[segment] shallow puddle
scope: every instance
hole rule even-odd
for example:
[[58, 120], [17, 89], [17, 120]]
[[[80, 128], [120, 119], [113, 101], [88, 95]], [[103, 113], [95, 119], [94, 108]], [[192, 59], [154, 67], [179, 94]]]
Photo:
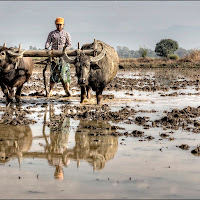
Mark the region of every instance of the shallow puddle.
[[[163, 119], [175, 109], [183, 110], [189, 106], [197, 109], [200, 101], [198, 80], [199, 80], [200, 69], [138, 69], [127, 71], [119, 70], [117, 77], [103, 93], [105, 97], [102, 107], [95, 104], [95, 98], [80, 105], [80, 91], [75, 82], [72, 82], [73, 98], [58, 96], [64, 94], [61, 85], [58, 86], [54, 97], [48, 99], [43, 96], [31, 96], [29, 93], [44, 90], [41, 73], [35, 73], [32, 80], [26, 86], [22, 93], [29, 96], [23, 96], [21, 106], [11, 105], [6, 108], [5, 101], [1, 92], [0, 105], [1, 122], [0, 127], [0, 188], [1, 198], [50, 198], [54, 199], [69, 198], [116, 198], [195, 198], [199, 198], [200, 191], [199, 186], [199, 173], [200, 157], [194, 155], [190, 152], [199, 145], [200, 138], [198, 126], [199, 115], [193, 116], [187, 123], [187, 128], [181, 127], [171, 128], [161, 123]], [[183, 150], [179, 147], [182, 143], [189, 145], [189, 150]], [[151, 126], [156, 120], [160, 120], [156, 127]], [[146, 91], [145, 87], [152, 84], [151, 90]], [[186, 122], [180, 118], [180, 123]], [[19, 124], [15, 126], [10, 124]]]

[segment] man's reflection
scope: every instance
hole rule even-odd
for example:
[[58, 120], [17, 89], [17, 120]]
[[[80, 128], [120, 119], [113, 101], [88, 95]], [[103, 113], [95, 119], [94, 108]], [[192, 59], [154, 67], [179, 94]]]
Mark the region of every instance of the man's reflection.
[[[68, 140], [71, 128], [70, 127], [70, 118], [63, 118], [63, 120], [58, 119], [56, 128], [50, 126], [50, 136], [48, 137], [45, 132], [46, 121], [47, 111], [47, 106], [44, 117], [43, 136], [45, 141], [44, 145], [40, 144], [44, 147], [44, 152], [28, 152], [31, 147], [33, 138], [31, 128], [27, 125], [23, 125], [17, 126], [0, 124], [0, 163], [5, 163], [9, 161], [12, 157], [16, 158], [16, 157], [20, 160], [22, 157], [27, 158], [40, 158], [47, 159], [49, 164], [55, 167], [54, 177], [59, 180], [63, 180], [64, 174], [63, 167], [68, 167], [71, 160], [77, 161], [77, 165], [79, 168], [80, 160], [87, 161], [91, 166], [92, 164], [94, 170], [100, 170], [104, 168], [106, 163], [110, 160], [114, 158], [118, 148], [118, 137], [112, 135], [113, 131], [110, 124], [105, 121], [85, 120], [81, 120], [75, 134], [75, 146], [72, 148], [68, 148]], [[55, 123], [56, 116], [54, 113], [52, 106], [50, 106], [50, 122]]]
[[[56, 167], [54, 175], [55, 179], [63, 180], [63, 166], [68, 167], [71, 159], [77, 161], [77, 167], [79, 167], [80, 160], [86, 161], [92, 165], [94, 170], [100, 170], [104, 168], [106, 163], [110, 160], [114, 158], [118, 148], [118, 137], [112, 135], [113, 129], [112, 131], [111, 126], [107, 121], [87, 120], [80, 120], [78, 128], [75, 134], [75, 147], [71, 149], [68, 148], [68, 139], [70, 132], [70, 118], [66, 117], [63, 121], [58, 121], [57, 128], [50, 127], [50, 143], [47, 139], [45, 133], [43, 133], [46, 141], [45, 151], [47, 154], [48, 163]], [[55, 122], [55, 118], [54, 111], [52, 106], [50, 106], [50, 123]]]
[[[64, 120], [58, 123], [58, 128], [54, 129], [55, 128], [50, 128], [50, 142], [48, 142], [47, 138], [44, 131], [43, 132], [46, 142], [45, 151], [47, 154], [48, 163], [51, 165], [56, 167], [54, 175], [54, 178], [59, 180], [63, 180], [63, 166], [64, 166], [68, 167], [70, 160], [67, 160], [67, 162], [63, 162], [62, 156], [65, 150], [66, 151], [68, 147], [68, 141], [70, 126], [70, 118], [65, 118]], [[51, 122], [53, 118], [54, 119], [55, 114], [54, 113], [53, 105], [50, 105], [50, 120]]]

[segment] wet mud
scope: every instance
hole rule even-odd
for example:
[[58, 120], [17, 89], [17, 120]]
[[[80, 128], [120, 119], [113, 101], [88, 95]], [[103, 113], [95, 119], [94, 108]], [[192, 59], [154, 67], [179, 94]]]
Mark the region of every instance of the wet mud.
[[[160, 177], [164, 176], [167, 182], [173, 182], [173, 177], [177, 176], [176, 170], [168, 173], [164, 170], [180, 169], [178, 164], [184, 165], [186, 156], [194, 163], [193, 167], [197, 170], [200, 159], [199, 135], [200, 131], [199, 78], [200, 70], [196, 69], [189, 70], [183, 69], [172, 70], [162, 69], [139, 69], [130, 71], [120, 70], [114, 80], [108, 85], [103, 93], [103, 100], [101, 105], [96, 105], [95, 93], [93, 91], [91, 100], [86, 100], [80, 104], [80, 91], [75, 74], [74, 69], [72, 69], [71, 97], [66, 97], [61, 84], [57, 84], [51, 97], [45, 97], [42, 71], [35, 72], [29, 82], [25, 84], [22, 93], [21, 104], [14, 103], [7, 105], [2, 92], [0, 96], [0, 164], [1, 170], [15, 169], [20, 166], [29, 172], [28, 178], [34, 173], [35, 180], [40, 181], [44, 184], [51, 181], [51, 190], [55, 191], [55, 180], [66, 184], [69, 179], [76, 184], [82, 181], [83, 189], [88, 183], [94, 193], [90, 191], [90, 197], [97, 198], [96, 193], [100, 194], [95, 184], [102, 187], [101, 191], [108, 190], [102, 198], [110, 198], [111, 191], [119, 185], [123, 188], [121, 192], [116, 189], [112, 197], [132, 198], [137, 190], [132, 191], [133, 184], [142, 191], [136, 197], [156, 197], [147, 189], [151, 187], [154, 192], [157, 190], [150, 182], [157, 184], [157, 189], [163, 181]], [[47, 199], [52, 192], [46, 190], [43, 184], [42, 190], [23, 187], [27, 191], [36, 191], [27, 193], [30, 198], [40, 197]], [[22, 174], [13, 172], [18, 180], [25, 181], [25, 170]], [[73, 198], [79, 198], [78, 194], [72, 193], [63, 188], [63, 194], [69, 194]], [[83, 190], [79, 188], [79, 192], [84, 199], [88, 197]], [[163, 194], [160, 198], [167, 198], [171, 196], [161, 189]], [[189, 178], [191, 173], [188, 163], [186, 170]], [[62, 198], [67, 197], [60, 194], [52, 197]], [[24, 198], [23, 188], [18, 197]], [[47, 72], [47, 83], [49, 80], [49, 72]], [[34, 181], [29, 179], [28, 181], [35, 185]], [[177, 193], [180, 198], [183, 191]], [[3, 180], [7, 177], [2, 174]], [[167, 178], [164, 174], [170, 174]], [[72, 191], [76, 191], [75, 186]], [[81, 171], [76, 172], [77, 168]], [[145, 183], [147, 179], [149, 183]]]

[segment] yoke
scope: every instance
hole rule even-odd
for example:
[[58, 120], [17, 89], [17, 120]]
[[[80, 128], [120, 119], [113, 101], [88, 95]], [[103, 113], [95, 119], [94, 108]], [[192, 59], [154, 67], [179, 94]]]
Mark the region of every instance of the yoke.
[[[45, 96], [47, 97], [49, 96], [49, 92], [47, 90], [46, 78], [45, 74], [47, 67], [51, 65], [53, 56], [54, 57], [61, 57], [65, 55], [70, 56], [78, 56], [80, 53], [81, 50], [85, 55], [92, 56], [97, 56], [97, 55], [102, 52], [97, 48], [97, 42], [95, 38], [94, 41], [94, 49], [80, 50], [80, 44], [78, 41], [78, 49], [72, 50], [66, 50], [66, 45], [63, 49], [63, 50], [22, 50], [21, 47], [21, 43], [19, 46], [18, 53], [22, 52], [23, 51], [23, 57], [42, 57], [46, 58], [47, 57], [45, 60], [33, 63], [36, 64], [45, 65], [43, 71], [43, 77], [45, 90], [46, 94]], [[68, 94], [70, 97], [70, 94], [68, 90], [58, 69], [58, 67], [56, 64], [55, 70], [58, 76], [59, 77], [65, 91], [66, 95]], [[6, 47], [6, 43], [4, 43], [4, 47]]]

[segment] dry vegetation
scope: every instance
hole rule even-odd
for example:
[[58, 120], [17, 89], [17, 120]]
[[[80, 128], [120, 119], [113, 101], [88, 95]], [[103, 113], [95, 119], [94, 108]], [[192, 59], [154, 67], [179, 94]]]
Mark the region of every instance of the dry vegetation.
[[[154, 68], [167, 67], [171, 68], [184, 67], [200, 67], [200, 50], [196, 49], [184, 57], [179, 59], [160, 58], [148, 58], [150, 57], [142, 58], [120, 58], [120, 67], [121, 69], [128, 68]], [[34, 63], [35, 62], [37, 62], [47, 59], [45, 58], [33, 58]], [[39, 64], [33, 66], [36, 68], [40, 68], [45, 66], [43, 65], [37, 65]]]
[[196, 49], [189, 54], [182, 58], [176, 60], [165, 58], [124, 58], [120, 58], [120, 68], [150, 68], [167, 67], [171, 68], [180, 67], [200, 67], [200, 50], [196, 50]]

